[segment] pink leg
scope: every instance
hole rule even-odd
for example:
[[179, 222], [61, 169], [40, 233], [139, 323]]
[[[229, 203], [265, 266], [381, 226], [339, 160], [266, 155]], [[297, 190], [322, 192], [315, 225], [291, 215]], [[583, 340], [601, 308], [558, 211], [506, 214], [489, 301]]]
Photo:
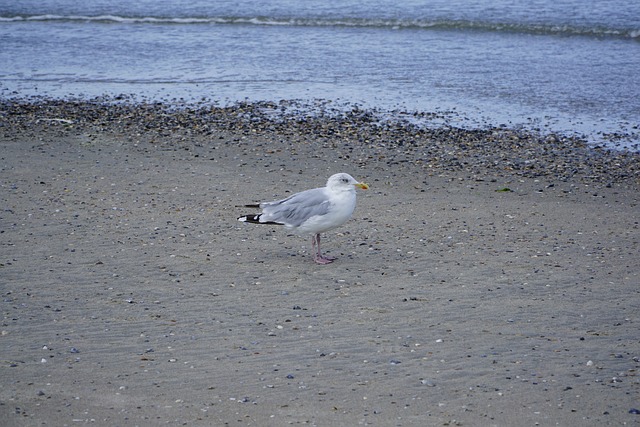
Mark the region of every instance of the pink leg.
[[331, 257], [326, 257], [321, 254], [320, 243], [320, 234], [315, 234], [317, 235], [312, 236], [312, 249], [314, 253], [315, 251], [314, 257], [314, 261], [319, 264], [328, 264], [334, 261], [337, 258]]

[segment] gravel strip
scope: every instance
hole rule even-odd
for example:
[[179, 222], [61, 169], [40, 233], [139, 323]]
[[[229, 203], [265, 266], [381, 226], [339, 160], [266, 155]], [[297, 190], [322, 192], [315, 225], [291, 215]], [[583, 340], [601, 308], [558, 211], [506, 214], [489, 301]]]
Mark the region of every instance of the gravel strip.
[[[320, 103], [314, 106], [300, 105], [294, 101], [242, 103], [226, 107], [133, 102], [124, 98], [82, 101], [48, 100], [5, 100], [0, 103], [0, 126], [3, 138], [10, 138], [18, 133], [33, 131], [40, 126], [59, 126], [85, 133], [107, 132], [132, 135], [153, 141], [161, 138], [184, 144], [188, 138], [205, 138], [220, 134], [260, 136], [275, 145], [282, 143], [301, 153], [321, 147], [339, 150], [343, 157], [364, 166], [423, 168], [431, 174], [453, 174], [462, 179], [482, 180], [507, 176], [549, 179], [563, 181], [573, 180], [601, 185], [624, 184], [634, 185], [640, 183], [640, 152], [613, 150], [589, 144], [579, 138], [553, 134], [543, 135], [532, 132], [501, 127], [469, 130], [446, 125], [439, 116], [397, 114], [391, 119], [382, 113], [354, 107], [342, 110], [329, 108]], [[210, 144], [219, 144], [224, 138], [211, 138]], [[441, 124], [428, 126], [430, 120]]]

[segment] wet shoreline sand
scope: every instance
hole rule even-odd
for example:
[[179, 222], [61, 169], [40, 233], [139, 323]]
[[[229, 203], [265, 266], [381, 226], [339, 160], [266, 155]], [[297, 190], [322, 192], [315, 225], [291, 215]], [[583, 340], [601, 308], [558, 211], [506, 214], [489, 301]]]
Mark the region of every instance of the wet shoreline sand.
[[[1, 112], [3, 209], [1, 220], [2, 331], [0, 413], [8, 425], [553, 425], [638, 425], [640, 343], [638, 339], [639, 269], [638, 193], [640, 169], [637, 153], [611, 152], [557, 135], [542, 137], [508, 129], [466, 131], [449, 127], [422, 129], [405, 123], [381, 125], [371, 113], [356, 109], [340, 117], [279, 115], [281, 104], [172, 109], [159, 104], [115, 105], [87, 102], [49, 101], [41, 103], [3, 103]], [[339, 260], [325, 267], [313, 264], [308, 240], [279, 229], [237, 223], [240, 205], [322, 185], [331, 173], [345, 171], [372, 186], [360, 195], [353, 219], [324, 238], [324, 249]]]

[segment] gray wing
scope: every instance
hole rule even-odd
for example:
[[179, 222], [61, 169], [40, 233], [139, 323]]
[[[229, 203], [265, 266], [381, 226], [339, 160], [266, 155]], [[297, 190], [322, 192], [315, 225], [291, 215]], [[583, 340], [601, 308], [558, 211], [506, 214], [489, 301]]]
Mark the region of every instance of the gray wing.
[[317, 188], [297, 193], [287, 198], [278, 201], [261, 203], [262, 210], [261, 221], [271, 221], [279, 223], [292, 227], [297, 227], [304, 223], [307, 219], [316, 215], [323, 215], [327, 213], [331, 204], [325, 193], [324, 188]]

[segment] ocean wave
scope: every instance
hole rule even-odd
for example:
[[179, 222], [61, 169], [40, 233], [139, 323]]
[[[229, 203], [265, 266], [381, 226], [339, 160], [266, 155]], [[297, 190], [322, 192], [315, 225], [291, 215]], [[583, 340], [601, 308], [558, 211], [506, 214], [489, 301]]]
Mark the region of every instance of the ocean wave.
[[493, 32], [506, 32], [545, 35], [576, 36], [605, 37], [625, 38], [640, 41], [640, 28], [611, 28], [604, 26], [595, 26], [587, 27], [569, 24], [563, 25], [556, 24], [492, 22], [457, 20], [390, 19], [382, 18], [302, 18], [252, 17], [133, 17], [110, 15], [84, 16], [78, 15], [60, 15], [46, 14], [27, 16], [0, 16], [0, 23], [19, 22], [43, 22], [52, 21], [130, 24], [185, 25], [200, 25], [204, 24], [219, 25], [246, 25], [269, 26], [314, 27], [343, 27], [403, 30], [467, 30]]

